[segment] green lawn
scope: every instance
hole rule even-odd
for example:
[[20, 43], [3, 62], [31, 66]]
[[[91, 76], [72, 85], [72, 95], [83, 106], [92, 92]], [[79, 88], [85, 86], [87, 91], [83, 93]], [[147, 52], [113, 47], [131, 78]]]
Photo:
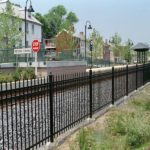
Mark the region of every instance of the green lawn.
[[150, 86], [146, 86], [144, 89], [138, 92], [133, 96], [125, 104], [121, 106], [116, 108], [112, 108], [108, 113], [107, 117], [105, 118], [104, 125], [104, 129], [100, 130], [98, 129], [101, 127], [97, 127], [93, 129], [92, 129], [87, 128], [81, 129], [73, 145], [69, 148], [72, 150], [150, 150]]

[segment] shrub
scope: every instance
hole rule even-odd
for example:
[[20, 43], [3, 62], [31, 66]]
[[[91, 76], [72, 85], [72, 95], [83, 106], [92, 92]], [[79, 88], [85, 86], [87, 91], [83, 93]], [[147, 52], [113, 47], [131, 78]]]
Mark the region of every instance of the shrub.
[[146, 106], [145, 104], [145, 109], [146, 111], [150, 111], [150, 102], [147, 102]]
[[[130, 108], [130, 111], [125, 109], [121, 110], [118, 109], [113, 112], [112, 113], [107, 119], [106, 123], [107, 127], [106, 130], [108, 135], [116, 137], [121, 136], [127, 137], [125, 139], [127, 147], [129, 147], [132, 149], [140, 146], [146, 142], [150, 139], [150, 118], [146, 111], [145, 113], [139, 109], [135, 110], [132, 108]], [[138, 102], [137, 103], [133, 103], [137, 106], [143, 107], [145, 108], [147, 102], [145, 102], [142, 104]], [[130, 107], [129, 105], [128, 107]], [[108, 138], [107, 139], [108, 141]]]
[[34, 73], [34, 70], [30, 68], [24, 68], [26, 69], [18, 68], [17, 68], [13, 74], [12, 76], [14, 80], [21, 80], [25, 79], [23, 80], [32, 79], [36, 77]]
[[0, 73], [0, 82], [7, 82], [21, 80], [34, 79], [36, 77], [33, 69], [31, 68], [27, 68], [23, 69], [21, 68], [17, 68], [14, 72], [10, 74], [6, 74]]
[[26, 68], [25, 72], [26, 70], [26, 74], [28, 79], [32, 79], [36, 78], [35, 74], [34, 69], [30, 68]]
[[96, 148], [95, 142], [93, 138], [92, 137], [92, 130], [85, 128], [84, 128], [80, 130], [78, 135], [76, 139], [75, 145], [72, 145], [71, 148], [73, 150], [95, 150]]
[[140, 146], [143, 142], [142, 133], [140, 133], [140, 131], [136, 128], [138, 127], [133, 126], [135, 127], [130, 128], [128, 133], [127, 136], [127, 144], [132, 147], [136, 147]]
[[21, 76], [22, 69], [21, 68], [17, 68], [12, 74], [12, 76], [13, 80], [18, 81], [16, 80], [20, 80]]
[[150, 104], [149, 95], [145, 95], [144, 99], [142, 98], [134, 100], [133, 99], [131, 103], [137, 107], [138, 107], [145, 111], [150, 111]]
[[100, 143], [99, 141], [97, 148], [98, 146], [97, 150], [129, 150], [129, 148], [127, 144], [126, 143], [126, 137], [124, 136], [119, 136], [121, 135], [115, 136], [113, 136], [108, 133], [105, 132], [103, 137], [100, 139], [99, 138]]
[[0, 74], [0, 82], [9, 82], [13, 80], [10, 74]]
[[138, 112], [134, 119], [131, 119], [129, 123], [128, 121], [127, 128], [128, 128], [127, 131], [128, 129], [127, 134], [127, 144], [132, 147], [134, 147], [132, 148], [138, 147], [146, 142], [150, 139], [150, 124], [147, 124], [148, 119], [149, 121], [149, 117], [147, 118], [146, 119], [145, 114], [140, 114], [142, 113], [138, 114]]
[[124, 135], [126, 132], [126, 123], [128, 119], [128, 114], [124, 114], [124, 113], [118, 110], [120, 112], [113, 112], [110, 116], [106, 121], [107, 127], [108, 132], [109, 132], [114, 135], [121, 134], [119, 135]]

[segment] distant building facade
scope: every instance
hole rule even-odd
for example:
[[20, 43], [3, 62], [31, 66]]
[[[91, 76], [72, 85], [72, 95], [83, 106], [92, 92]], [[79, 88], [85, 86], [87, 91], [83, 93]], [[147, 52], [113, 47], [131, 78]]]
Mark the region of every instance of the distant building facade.
[[55, 38], [49, 39], [45, 39], [43, 40], [45, 47], [46, 51], [47, 49], [47, 54], [51, 55], [55, 50], [56, 53], [60, 53], [65, 51], [66, 52], [71, 52], [74, 57], [79, 58], [84, 57], [85, 47], [84, 33], [82, 32], [79, 33], [79, 35], [72, 33], [71, 32], [64, 29], [65, 30], [63, 30], [56, 35]]
[[112, 49], [111, 51], [111, 46], [106, 39], [105, 42], [103, 44], [103, 60], [107, 61], [114, 62], [114, 57]]

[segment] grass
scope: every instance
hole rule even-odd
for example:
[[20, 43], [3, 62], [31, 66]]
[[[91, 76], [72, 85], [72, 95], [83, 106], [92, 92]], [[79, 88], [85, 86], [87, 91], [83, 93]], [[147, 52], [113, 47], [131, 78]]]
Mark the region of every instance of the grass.
[[113, 108], [109, 111], [109, 115], [105, 118], [105, 122], [104, 126], [105, 126], [103, 130], [99, 130], [99, 127], [98, 127], [94, 129], [83, 128], [79, 133], [74, 143], [74, 147], [78, 150], [150, 150], [150, 86], [148, 86], [134, 96], [127, 102], [122, 106], [117, 108]]

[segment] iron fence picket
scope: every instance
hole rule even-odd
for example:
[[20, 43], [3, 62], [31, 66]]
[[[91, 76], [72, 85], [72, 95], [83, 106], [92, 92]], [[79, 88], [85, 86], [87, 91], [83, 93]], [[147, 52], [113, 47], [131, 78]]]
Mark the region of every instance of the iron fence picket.
[[49, 89], [49, 93], [50, 107], [50, 141], [53, 142], [54, 140], [54, 131], [53, 133], [54, 129], [54, 124], [53, 120], [54, 122], [53, 115], [53, 76], [51, 75], [49, 75], [49, 84], [50, 88]]
[[138, 87], [138, 64], [136, 62], [136, 91]]
[[114, 105], [115, 97], [115, 92], [114, 89], [115, 91], [114, 82], [115, 78], [115, 74], [114, 65], [112, 68], [112, 105]]
[[128, 64], [126, 67], [126, 96], [128, 96], [128, 91], [129, 93], [128, 88], [128, 73], [129, 75], [128, 70]]
[[145, 83], [145, 64], [143, 64], [142, 68], [143, 66], [143, 87]]

